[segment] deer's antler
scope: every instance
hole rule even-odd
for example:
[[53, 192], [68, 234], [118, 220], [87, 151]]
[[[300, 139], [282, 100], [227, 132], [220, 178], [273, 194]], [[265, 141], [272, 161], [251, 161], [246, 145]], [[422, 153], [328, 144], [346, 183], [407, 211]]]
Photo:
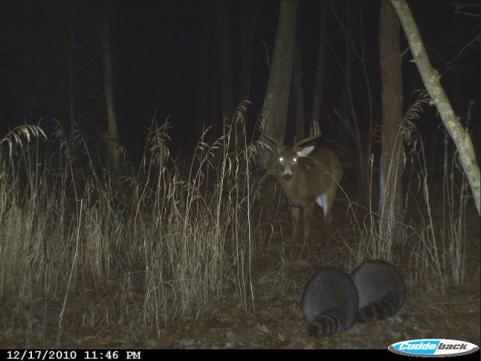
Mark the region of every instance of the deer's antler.
[[273, 143], [279, 148], [282, 148], [283, 146], [282, 142], [281, 142], [275, 138], [266, 133], [263, 129], [262, 131], [262, 135], [267, 139]]
[[295, 143], [294, 148], [297, 148], [302, 145], [310, 142], [320, 137], [320, 134], [316, 135], [314, 135], [303, 139]]

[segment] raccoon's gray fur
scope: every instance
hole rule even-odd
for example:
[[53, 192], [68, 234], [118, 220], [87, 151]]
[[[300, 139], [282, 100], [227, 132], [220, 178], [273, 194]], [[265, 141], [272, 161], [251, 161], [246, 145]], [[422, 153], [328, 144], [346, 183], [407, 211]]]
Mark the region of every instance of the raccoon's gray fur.
[[356, 316], [357, 322], [366, 322], [372, 320], [381, 320], [392, 316], [397, 313], [404, 303], [405, 297], [405, 286], [402, 278], [399, 272], [390, 263], [379, 260], [370, 260], [359, 265], [351, 274], [352, 279], [356, 286], [358, 294], [359, 306], [359, 310]]
[[313, 275], [305, 288], [301, 301], [301, 308], [309, 323], [309, 335], [314, 336], [323, 336], [336, 333], [348, 329], [353, 325], [358, 307], [358, 298], [356, 288], [349, 274], [343, 270], [332, 267], [322, 267]]

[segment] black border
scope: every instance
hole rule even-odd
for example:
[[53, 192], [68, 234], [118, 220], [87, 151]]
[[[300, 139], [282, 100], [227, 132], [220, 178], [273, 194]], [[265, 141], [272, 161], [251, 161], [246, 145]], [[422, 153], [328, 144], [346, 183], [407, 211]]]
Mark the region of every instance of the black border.
[[[110, 348], [108, 349], [48, 349], [55, 351], [77, 351], [77, 358], [74, 360], [84, 360], [85, 351], [94, 351], [99, 355], [104, 354], [108, 351], [117, 351], [118, 358], [114, 360], [126, 360], [127, 351], [140, 352], [141, 356], [140, 360], [158, 360], [166, 357], [171, 358], [178, 358], [182, 357], [193, 358], [208, 358], [209, 361], [217, 359], [225, 361], [232, 361], [232, 359], [238, 357], [244, 361], [248, 358], [261, 357], [265, 358], [298, 357], [308, 357], [312, 358], [325, 357], [331, 358], [338, 357], [354, 359], [355, 358], [367, 357], [371, 360], [406, 360], [419, 358], [415, 356], [407, 356], [396, 354], [387, 350], [357, 350], [351, 349], [347, 350], [321, 349], [310, 350], [290, 349], [182, 349], [144, 349], [138, 348], [120, 349]], [[480, 360], [480, 349], [475, 352], [467, 355], [443, 357], [435, 357], [439, 359], [446, 358], [460, 360]], [[7, 358], [9, 351], [20, 351], [21, 354], [26, 349], [11, 348], [13, 349], [0, 349], [0, 360], [14, 360]], [[47, 350], [34, 348], [26, 350]], [[100, 360], [110, 360], [107, 358], [97, 358]], [[37, 360], [33, 358], [29, 359], [25, 358], [24, 360]], [[425, 356], [421, 359], [428, 359]], [[95, 361], [93, 358], [88, 360]]]

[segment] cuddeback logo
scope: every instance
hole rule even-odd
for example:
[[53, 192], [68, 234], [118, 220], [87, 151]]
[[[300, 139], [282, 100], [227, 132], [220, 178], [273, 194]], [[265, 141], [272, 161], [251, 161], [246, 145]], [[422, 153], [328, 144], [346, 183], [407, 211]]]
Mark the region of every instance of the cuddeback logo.
[[476, 352], [480, 348], [476, 345], [468, 342], [446, 339], [418, 339], [416, 340], [410, 340], [398, 342], [393, 344], [388, 347], [390, 351], [398, 354], [410, 356], [431, 357], [459, 356]]

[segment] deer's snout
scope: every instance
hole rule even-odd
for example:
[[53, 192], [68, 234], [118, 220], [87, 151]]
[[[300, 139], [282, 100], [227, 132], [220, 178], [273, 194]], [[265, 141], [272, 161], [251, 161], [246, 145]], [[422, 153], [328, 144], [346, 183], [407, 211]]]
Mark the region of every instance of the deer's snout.
[[289, 167], [285, 167], [281, 169], [281, 175], [285, 180], [289, 180], [293, 177], [293, 173], [291, 168]]

